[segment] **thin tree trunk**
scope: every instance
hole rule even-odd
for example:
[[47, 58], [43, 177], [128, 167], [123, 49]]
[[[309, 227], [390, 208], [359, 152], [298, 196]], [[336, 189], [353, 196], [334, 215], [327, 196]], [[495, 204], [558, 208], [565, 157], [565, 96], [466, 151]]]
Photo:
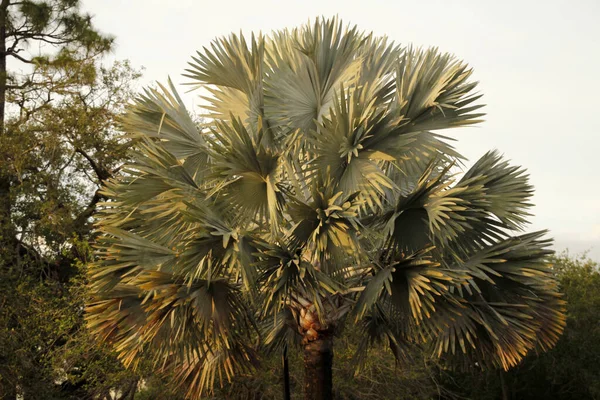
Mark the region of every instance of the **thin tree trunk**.
[[332, 374], [333, 352], [333, 338], [329, 335], [321, 335], [315, 340], [311, 341], [304, 345], [304, 354], [305, 382], [304, 387], [306, 400], [330, 400], [333, 396]]
[[508, 391], [508, 387], [505, 380], [505, 371], [501, 370], [499, 371], [500, 375], [500, 379], [502, 394], [502, 400], [509, 400], [510, 397]]
[[0, 7], [0, 137], [2, 137], [4, 133], [5, 123], [5, 106], [7, 82], [7, 68], [6, 61], [7, 59], [6, 48], [8, 13], [9, 0], [2, 0]]
[[[0, 247], [5, 257], [5, 261], [9, 264], [13, 262], [12, 258], [15, 240], [11, 217], [11, 203], [10, 194], [11, 178], [5, 165], [0, 168]], [[6, 48], [8, 13], [9, 0], [3, 0], [0, 4], [0, 162], [5, 162], [6, 158], [5, 150], [2, 145], [2, 142], [6, 142], [5, 121], [5, 109], [7, 82], [7, 67], [6, 63], [7, 59]]]
[[137, 392], [138, 385], [139, 379], [135, 379], [130, 386], [128, 394], [128, 400], [134, 400], [136, 392]]
[[291, 398], [290, 390], [289, 369], [288, 362], [287, 349], [287, 345], [285, 345], [282, 356], [283, 369], [284, 381], [284, 400], [290, 400]]

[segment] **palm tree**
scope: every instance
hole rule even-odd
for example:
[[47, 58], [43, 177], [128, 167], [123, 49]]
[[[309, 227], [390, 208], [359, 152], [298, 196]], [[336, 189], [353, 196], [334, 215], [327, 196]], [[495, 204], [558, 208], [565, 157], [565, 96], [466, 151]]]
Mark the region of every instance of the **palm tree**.
[[255, 365], [257, 345], [275, 351], [299, 343], [304, 353], [306, 399], [331, 399], [334, 336], [347, 322], [363, 327], [357, 358], [358, 369], [370, 346], [384, 341], [400, 361], [412, 345], [421, 344], [439, 358], [466, 366], [511, 368], [529, 352], [553, 347], [565, 325], [564, 307], [547, 261], [550, 243], [543, 232], [523, 233], [533, 189], [524, 170], [510, 164], [492, 150], [461, 175], [459, 171], [464, 159], [438, 131], [478, 123], [482, 115], [470, 69], [451, 55], [399, 46], [333, 20], [317, 19], [313, 24], [248, 39], [235, 35], [219, 39], [192, 59], [187, 74], [193, 85], [203, 88], [207, 105], [204, 123], [194, 122], [173, 86], [145, 90], [123, 119], [123, 128], [135, 142], [132, 159], [120, 178], [107, 182], [103, 193], [109, 198], [99, 218], [98, 261], [90, 270], [94, 298], [88, 309], [88, 324], [101, 338], [113, 342], [124, 364], [134, 367], [142, 357], [153, 357], [159, 370], [172, 371], [193, 398]]

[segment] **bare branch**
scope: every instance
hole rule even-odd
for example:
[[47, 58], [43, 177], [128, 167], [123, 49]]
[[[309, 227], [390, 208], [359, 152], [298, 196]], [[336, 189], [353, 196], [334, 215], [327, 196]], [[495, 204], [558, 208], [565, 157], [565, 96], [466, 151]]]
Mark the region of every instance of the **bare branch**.
[[80, 236], [86, 233], [86, 229], [88, 224], [88, 219], [95, 213], [97, 204], [100, 201], [105, 199], [104, 195], [100, 194], [100, 189], [97, 189], [95, 193], [87, 207], [76, 217], [73, 223], [74, 229]]
[[28, 87], [33, 86], [34, 82], [30, 80], [27, 80], [27, 81], [20, 85], [6, 85], [6, 88], [10, 90], [19, 89], [23, 89]]
[[27, 59], [17, 54], [16, 52], [12, 51], [7, 51], [5, 54], [9, 56], [11, 56], [25, 63], [30, 64], [36, 64], [31, 59]]
[[83, 156], [90, 164], [97, 176], [100, 181], [101, 182], [110, 178], [110, 173], [105, 168], [101, 166], [93, 159], [83, 150], [80, 148], [76, 148], [75, 151]]

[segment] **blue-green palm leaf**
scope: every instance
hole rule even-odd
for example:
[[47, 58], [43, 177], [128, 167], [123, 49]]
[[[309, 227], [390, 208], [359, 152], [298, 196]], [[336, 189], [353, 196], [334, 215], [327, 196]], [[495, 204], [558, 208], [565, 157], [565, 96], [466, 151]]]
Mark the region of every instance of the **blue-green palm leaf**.
[[543, 233], [523, 233], [531, 207], [532, 188], [524, 170], [503, 159], [497, 152], [488, 152], [461, 176], [462, 157], [452, 145], [447, 129], [481, 122], [479, 98], [470, 68], [450, 54], [404, 47], [344, 25], [338, 19], [318, 19], [312, 24], [267, 35], [233, 35], [216, 41], [193, 58], [186, 75], [207, 93], [203, 122], [193, 119], [172, 85], [144, 92], [130, 107], [121, 124], [134, 143], [129, 164], [103, 188], [107, 198], [98, 217], [98, 261], [89, 269], [93, 298], [88, 308], [89, 327], [103, 339], [112, 342], [126, 364], [134, 367], [141, 357], [151, 357], [159, 370], [172, 372], [193, 398], [253, 366], [255, 349], [277, 350], [337, 332], [348, 320], [364, 328], [355, 362], [360, 366], [370, 346], [386, 342], [399, 360], [407, 356], [412, 345], [420, 345], [442, 359], [469, 366], [508, 368], [517, 364], [528, 352], [553, 346], [564, 328], [564, 307], [547, 261], [550, 243]]

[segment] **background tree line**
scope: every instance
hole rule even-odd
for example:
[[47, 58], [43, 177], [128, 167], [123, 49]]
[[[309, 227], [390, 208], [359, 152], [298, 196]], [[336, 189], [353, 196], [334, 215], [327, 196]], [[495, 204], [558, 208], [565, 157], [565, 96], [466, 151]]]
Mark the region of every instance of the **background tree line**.
[[[117, 121], [125, 105], [134, 97], [141, 72], [124, 60], [108, 66], [102, 64], [102, 56], [111, 50], [115, 39], [98, 32], [89, 15], [81, 11], [77, 0], [25, 1], [3, 0], [0, 4], [0, 399], [51, 399], [125, 398], [132, 399], [176, 398], [184, 396], [169, 384], [169, 377], [152, 376], [150, 365], [134, 373], [123, 368], [111, 349], [97, 343], [84, 328], [83, 309], [86, 299], [86, 266], [93, 256], [92, 216], [103, 196], [97, 191], [102, 182], [116, 174], [127, 159], [128, 141], [121, 137]], [[383, 348], [371, 353], [362, 376], [355, 379], [349, 361], [357, 344], [345, 336], [337, 343], [336, 386], [338, 398], [409, 398], [526, 399], [545, 398], [568, 399], [600, 399], [600, 271], [593, 260], [562, 255], [557, 257], [555, 270], [568, 304], [568, 328], [555, 349], [539, 356], [530, 356], [522, 364], [506, 373], [476, 372], [461, 374], [446, 370], [416, 351], [410, 364], [399, 366]], [[236, 385], [216, 392], [214, 398], [281, 398], [281, 370], [279, 357], [265, 357], [259, 374], [236, 377]], [[292, 385], [300, 385], [301, 360], [291, 357]]]
[[15, 399], [19, 395], [24, 399], [111, 398], [132, 398], [141, 377], [124, 370], [109, 350], [93, 341], [84, 328], [83, 309], [86, 298], [86, 264], [91, 258], [91, 216], [102, 197], [97, 191], [102, 181], [113, 175], [125, 160], [126, 142], [119, 137], [115, 120], [131, 97], [140, 72], [125, 61], [103, 66], [101, 57], [113, 47], [114, 39], [99, 32], [93, 25], [89, 15], [81, 11], [77, 0], [43, 1], [20, 1], [4, 0], [0, 5], [0, 398]]

